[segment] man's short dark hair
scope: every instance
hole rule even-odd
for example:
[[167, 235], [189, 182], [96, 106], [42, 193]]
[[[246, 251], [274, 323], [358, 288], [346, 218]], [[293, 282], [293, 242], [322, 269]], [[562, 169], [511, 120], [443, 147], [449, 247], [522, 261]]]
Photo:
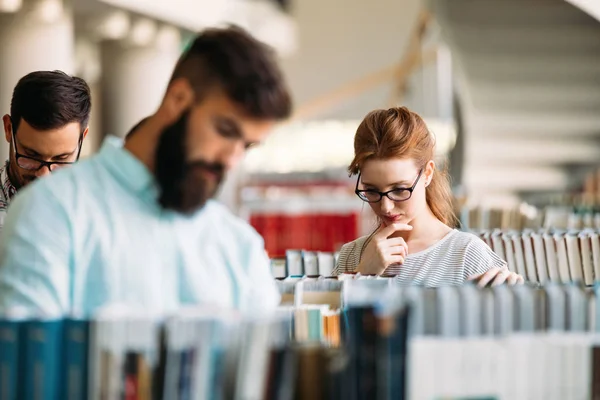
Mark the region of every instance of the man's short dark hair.
[[34, 128], [40, 130], [48, 130], [57, 129], [74, 122], [79, 122], [82, 131], [87, 128], [91, 109], [91, 101], [90, 88], [83, 79], [68, 75], [61, 71], [35, 71], [21, 78], [14, 89], [11, 104], [11, 117], [15, 133], [22, 119]]
[[230, 26], [225, 28], [214, 28], [208, 29], [199, 34], [186, 52], [182, 55], [173, 73], [172, 80], [182, 77], [188, 79], [195, 91], [199, 101], [211, 90], [220, 89], [234, 102], [240, 106], [253, 117], [281, 120], [289, 117], [292, 107], [292, 101], [282, 73], [278, 66], [274, 52], [271, 48], [254, 38], [243, 29], [235, 26]]

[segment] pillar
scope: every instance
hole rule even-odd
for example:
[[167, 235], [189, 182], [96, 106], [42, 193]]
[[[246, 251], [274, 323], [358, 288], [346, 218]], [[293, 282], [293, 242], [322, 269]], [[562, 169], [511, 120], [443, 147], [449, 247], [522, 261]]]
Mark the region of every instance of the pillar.
[[131, 127], [141, 119], [156, 111], [165, 92], [169, 80], [180, 53], [181, 41], [178, 30], [168, 27], [159, 28], [151, 20], [141, 20], [134, 23], [126, 38], [118, 40], [105, 40], [101, 42], [102, 101], [103, 129], [104, 133], [119, 136], [125, 136]]
[[[74, 35], [72, 11], [68, 3], [64, 3], [60, 0], [24, 0], [19, 8], [8, 13], [6, 9], [0, 11], [0, 113], [5, 114], [10, 112], [10, 103], [14, 87], [20, 78], [30, 72], [38, 70], [61, 70], [72, 75], [74, 66]], [[7, 157], [9, 148], [2, 135], [0, 142], [0, 161]]]

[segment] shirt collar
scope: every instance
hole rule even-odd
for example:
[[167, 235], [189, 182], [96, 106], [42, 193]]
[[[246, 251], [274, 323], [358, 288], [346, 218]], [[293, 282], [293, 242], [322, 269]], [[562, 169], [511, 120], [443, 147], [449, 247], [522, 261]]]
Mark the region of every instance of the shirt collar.
[[9, 160], [7, 160], [4, 166], [0, 171], [0, 176], [3, 194], [7, 200], [11, 200], [16, 193], [16, 189], [10, 180], [9, 173]]
[[158, 195], [158, 187], [153, 175], [143, 163], [127, 150], [123, 146], [123, 139], [113, 136], [107, 136], [104, 141], [101, 149], [99, 153], [100, 162], [124, 185], [133, 191], [150, 196], [155, 201]]

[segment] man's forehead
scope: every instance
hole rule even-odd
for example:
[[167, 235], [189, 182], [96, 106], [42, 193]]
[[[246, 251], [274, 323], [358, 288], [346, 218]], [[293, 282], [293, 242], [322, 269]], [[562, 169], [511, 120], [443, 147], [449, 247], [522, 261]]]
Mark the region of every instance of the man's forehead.
[[74, 145], [76, 145], [81, 134], [80, 124], [76, 122], [69, 123], [59, 128], [47, 130], [41, 130], [34, 128], [23, 120], [19, 125], [16, 134], [16, 139], [21, 145], [37, 151], [39, 150], [44, 151], [50, 149], [64, 149], [66, 151], [73, 151]]

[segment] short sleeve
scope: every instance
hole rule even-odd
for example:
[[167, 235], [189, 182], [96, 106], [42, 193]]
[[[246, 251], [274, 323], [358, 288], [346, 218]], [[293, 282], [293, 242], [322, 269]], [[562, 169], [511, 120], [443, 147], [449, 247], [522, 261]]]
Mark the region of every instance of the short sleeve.
[[70, 301], [70, 248], [71, 238], [70, 223], [66, 212], [54, 194], [49, 191], [45, 185], [39, 185], [37, 181], [17, 194], [10, 205], [1, 234], [0, 243], [0, 310], [7, 310], [16, 307], [27, 310], [34, 314], [53, 316], [68, 313]]
[[475, 236], [468, 244], [465, 252], [464, 269], [464, 279], [467, 279], [472, 276], [482, 274], [495, 267], [506, 268], [507, 266], [506, 262], [499, 257], [485, 242]]

